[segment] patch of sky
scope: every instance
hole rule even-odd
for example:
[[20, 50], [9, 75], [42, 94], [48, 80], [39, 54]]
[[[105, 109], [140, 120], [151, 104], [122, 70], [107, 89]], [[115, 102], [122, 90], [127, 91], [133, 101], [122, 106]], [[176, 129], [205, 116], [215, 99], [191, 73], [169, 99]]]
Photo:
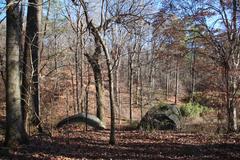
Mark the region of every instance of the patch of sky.
[[1, 22], [5, 19], [6, 13], [6, 1], [4, 0], [0, 0], [0, 22]]

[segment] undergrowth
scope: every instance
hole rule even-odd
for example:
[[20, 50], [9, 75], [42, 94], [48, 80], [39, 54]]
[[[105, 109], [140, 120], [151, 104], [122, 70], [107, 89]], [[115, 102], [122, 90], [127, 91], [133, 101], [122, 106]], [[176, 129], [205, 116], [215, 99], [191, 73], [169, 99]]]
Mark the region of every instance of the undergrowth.
[[201, 116], [205, 113], [211, 112], [212, 110], [212, 109], [206, 106], [204, 106], [198, 103], [194, 103], [191, 102], [187, 103], [181, 106], [180, 109], [182, 116], [187, 117], [197, 117]]

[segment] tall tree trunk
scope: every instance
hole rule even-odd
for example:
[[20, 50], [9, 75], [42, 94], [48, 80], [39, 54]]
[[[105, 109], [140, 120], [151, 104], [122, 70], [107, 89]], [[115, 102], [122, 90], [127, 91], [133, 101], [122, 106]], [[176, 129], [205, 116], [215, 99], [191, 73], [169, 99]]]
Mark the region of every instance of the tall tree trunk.
[[8, 0], [7, 3], [8, 6], [7, 11], [7, 18], [6, 53], [6, 73], [7, 77], [6, 86], [6, 125], [5, 142], [5, 146], [13, 146], [28, 142], [27, 134], [24, 128], [22, 118], [21, 109], [21, 105], [20, 82], [20, 70], [19, 66], [20, 64], [19, 60], [20, 56], [19, 50], [20, 34], [20, 28], [19, 23], [20, 25], [19, 19], [20, 21], [19, 5], [18, 0]]
[[194, 98], [195, 86], [195, 69], [196, 55], [195, 49], [195, 45], [194, 43], [196, 42], [193, 42], [192, 47], [193, 49], [191, 57], [191, 102], [194, 102]]
[[118, 107], [119, 111], [118, 115], [119, 119], [119, 125], [121, 125], [121, 88], [119, 88], [118, 93]]
[[[79, 32], [79, 27], [77, 23], [77, 33], [76, 32], [77, 36], [76, 43], [75, 58], [75, 76], [76, 90], [75, 94], [76, 92], [76, 105], [75, 107], [79, 114], [80, 111], [80, 107], [79, 96], [79, 78], [78, 80], [79, 76], [79, 41], [80, 37]], [[78, 23], [79, 21], [76, 22]]]
[[129, 54], [128, 67], [128, 74], [129, 82], [128, 80], [129, 86], [129, 116], [130, 124], [132, 124], [132, 86], [133, 72], [132, 61], [132, 57], [131, 50]]
[[34, 39], [36, 40], [34, 42], [33, 40], [32, 52], [32, 56], [33, 70], [34, 70], [32, 79], [33, 85], [33, 95], [34, 111], [35, 113], [34, 118], [36, 119], [36, 123], [35, 123], [38, 127], [38, 131], [42, 133], [42, 129], [40, 123], [40, 112], [41, 114], [40, 107], [40, 85], [39, 72], [40, 54], [40, 37], [41, 27], [42, 9], [42, 0], [34, 0], [32, 1], [36, 3], [35, 10], [36, 10], [34, 18], [36, 22], [35, 34], [36, 34]]
[[148, 101], [151, 103], [149, 103], [151, 107], [152, 104], [152, 102], [151, 104], [154, 92], [155, 80], [153, 74], [154, 76], [154, 69], [155, 71], [154, 66], [154, 62], [152, 61], [150, 65], [149, 71], [149, 75], [148, 80], [149, 86]]
[[[87, 70], [88, 72], [88, 80], [87, 85], [85, 89], [86, 96], [85, 99], [85, 107], [86, 119], [87, 119], [88, 113], [88, 105], [89, 99], [88, 101], [89, 97], [89, 88], [91, 81], [90, 71], [89, 68], [90, 68], [88, 64]], [[87, 125], [87, 121], [86, 122], [85, 126], [86, 132], [88, 130]]]
[[[110, 138], [109, 143], [113, 145], [115, 144], [115, 114], [114, 97], [113, 84], [112, 69], [110, 56], [107, 49], [99, 32], [93, 24], [92, 21], [89, 21], [88, 12], [88, 10], [84, 0], [80, 0], [80, 2], [84, 10], [84, 12], [89, 31], [91, 32], [95, 39], [95, 52], [94, 57], [96, 60], [96, 62], [98, 62], [100, 53], [102, 48], [105, 55], [105, 58], [107, 66], [109, 83], [109, 97], [110, 103], [111, 121]], [[92, 58], [89, 59], [90, 55], [86, 55], [90, 61], [94, 59]], [[97, 63], [94, 64], [98, 64], [97, 66], [99, 70], [100, 71], [100, 65]], [[90, 63], [91, 65], [95, 63]], [[93, 68], [93, 70], [95, 69], [97, 68]], [[91, 66], [94, 67], [96, 66]], [[99, 88], [102, 89], [104, 88]], [[100, 73], [102, 72], [98, 72]], [[101, 109], [103, 109], [102, 107]], [[96, 79], [95, 80], [96, 82]]]
[[71, 70], [71, 83], [72, 91], [73, 105], [74, 114], [78, 113], [77, 112], [75, 105], [75, 93], [74, 80], [74, 72], [73, 74]]
[[109, 53], [107, 51], [106, 47], [103, 43], [102, 41], [102, 45], [105, 55], [106, 61], [108, 73], [109, 90], [110, 109], [111, 119], [110, 137], [109, 144], [114, 145], [116, 143], [115, 136], [115, 107], [114, 94], [113, 79], [113, 75], [111, 62]]
[[[97, 55], [101, 53], [101, 49], [102, 48], [96, 47], [95, 52], [95, 53], [97, 53], [92, 56], [86, 54], [86, 56], [93, 70], [95, 82], [96, 94], [96, 99], [97, 111], [96, 115], [99, 119], [103, 121], [103, 94], [104, 94], [102, 78], [101, 67], [99, 63], [98, 62], [98, 57]], [[98, 44], [95, 45], [98, 46], [100, 45]], [[100, 53], [98, 53], [99, 51]]]
[[139, 74], [140, 78], [140, 100], [141, 114], [141, 120], [143, 117], [143, 79], [142, 72], [142, 68], [140, 65], [140, 71], [139, 69], [140, 75]]
[[166, 77], [166, 100], [168, 100], [169, 94], [169, 72], [167, 70]]
[[96, 40], [98, 40], [101, 45], [102, 48], [104, 53], [107, 67], [108, 74], [109, 90], [109, 95], [110, 107], [111, 123], [110, 121], [111, 126], [110, 131], [110, 135], [109, 144], [114, 145], [115, 145], [116, 141], [115, 136], [115, 106], [114, 95], [113, 78], [113, 67], [111, 63], [111, 60], [110, 55], [105, 44], [104, 44], [103, 40], [98, 32], [96, 32], [95, 35]]
[[102, 78], [101, 69], [99, 64], [97, 64], [97, 65], [93, 67], [94, 73], [95, 82], [97, 103], [97, 112], [96, 114], [99, 119], [103, 121], [103, 94], [104, 94]]
[[[30, 42], [29, 38], [25, 37], [25, 44], [24, 41], [24, 35], [22, 31], [21, 40], [21, 45], [20, 54], [21, 52], [20, 58], [22, 58], [22, 63], [20, 64], [22, 72], [21, 79], [22, 80], [21, 87], [21, 105], [22, 117], [25, 130], [28, 132], [28, 113], [30, 109], [29, 108], [31, 101], [30, 103], [31, 97], [30, 93], [31, 91], [31, 63], [30, 50], [31, 50], [30, 46], [31, 42]], [[27, 31], [26, 35], [30, 33], [27, 33], [29, 32], [28, 28], [26, 28]], [[21, 25], [21, 31], [23, 30]], [[23, 22], [23, 18], [21, 21]], [[22, 12], [24, 11], [20, 11]], [[24, 13], [20, 13], [22, 14]]]
[[[21, 32], [20, 37], [20, 62], [24, 62], [23, 61], [23, 57], [24, 47], [24, 40], [25, 36], [23, 27], [24, 27], [23, 23], [24, 23], [25, 8], [24, 4], [26, 3], [25, 0], [22, 0], [21, 6], [20, 9], [20, 34]], [[20, 64], [20, 71], [22, 71], [23, 67], [22, 69], [23, 64], [21, 63]], [[22, 78], [23, 77], [20, 77], [20, 81]], [[21, 74], [20, 76], [22, 76]]]
[[138, 68], [136, 70], [136, 84], [135, 88], [136, 86], [135, 90], [136, 88], [135, 95], [135, 103], [137, 107], [139, 104], [139, 83], [140, 79], [139, 81], [140, 76], [140, 72], [139, 69], [140, 71], [139, 60], [139, 55], [138, 53], [138, 58], [137, 62]]
[[[41, 14], [41, 0], [29, 0], [27, 19], [26, 36], [25, 40], [24, 57], [23, 73], [22, 84], [22, 101], [23, 115], [23, 119], [26, 124], [27, 117], [27, 113], [26, 113], [28, 104], [31, 107], [33, 104], [33, 113], [32, 118], [33, 116], [34, 124], [39, 127], [38, 128], [39, 132], [43, 132], [40, 123], [40, 96], [39, 89], [40, 91], [39, 80], [39, 58], [40, 40]], [[31, 87], [33, 88], [31, 91]]]
[[228, 107], [227, 112], [228, 110], [228, 132], [236, 132], [238, 127], [237, 126], [237, 116], [236, 107], [234, 103], [233, 105], [233, 100], [229, 100], [229, 103], [227, 107]]
[[115, 94], [114, 99], [115, 103], [117, 108], [118, 108], [118, 113], [119, 111], [118, 115], [119, 120], [120, 118], [120, 113], [121, 115], [120, 110], [120, 105], [119, 103], [120, 99], [119, 101], [120, 96], [119, 95], [119, 71], [120, 59], [119, 59], [113, 71], [113, 82], [114, 86], [113, 84], [114, 96]]
[[178, 86], [179, 72], [179, 60], [177, 56], [176, 64], [175, 77], [175, 104], [177, 104], [178, 100]]
[[[82, 97], [84, 85], [83, 84], [83, 80], [84, 64], [84, 47], [82, 46], [84, 46], [83, 42], [84, 44], [83, 39], [83, 25], [81, 22], [80, 34], [81, 38], [80, 36], [80, 88], [81, 86], [80, 94]], [[81, 108], [82, 113], [83, 111], [83, 102], [80, 102]]]
[[97, 110], [97, 117], [101, 120], [103, 120], [103, 86], [102, 77], [101, 68], [99, 64], [99, 61], [102, 49], [102, 44], [100, 43], [101, 39], [100, 35], [99, 35], [98, 31], [92, 22], [92, 21], [89, 20], [88, 11], [86, 4], [84, 1], [85, 0], [79, 0], [80, 3], [83, 8], [83, 10], [85, 17], [86, 22], [89, 27], [88, 28], [94, 37], [95, 45], [95, 52], [93, 55], [85, 54], [89, 62], [90, 63], [94, 73], [95, 82], [96, 92]]
[[230, 84], [229, 79], [230, 81], [229, 65], [227, 65], [226, 64], [224, 73], [226, 84], [226, 104], [228, 119], [228, 132], [236, 132], [237, 130], [237, 122], [236, 107], [234, 103], [233, 97], [231, 95], [231, 89], [234, 88], [230, 86]]

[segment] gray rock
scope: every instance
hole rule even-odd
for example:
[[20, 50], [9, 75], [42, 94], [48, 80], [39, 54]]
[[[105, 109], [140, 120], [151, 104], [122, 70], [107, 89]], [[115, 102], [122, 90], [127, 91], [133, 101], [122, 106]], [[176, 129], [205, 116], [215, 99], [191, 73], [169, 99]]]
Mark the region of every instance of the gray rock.
[[146, 130], [176, 130], [181, 128], [181, 113], [179, 109], [174, 105], [165, 104], [161, 104], [161, 105], [151, 108], [145, 115], [140, 122], [139, 126], [139, 129]]

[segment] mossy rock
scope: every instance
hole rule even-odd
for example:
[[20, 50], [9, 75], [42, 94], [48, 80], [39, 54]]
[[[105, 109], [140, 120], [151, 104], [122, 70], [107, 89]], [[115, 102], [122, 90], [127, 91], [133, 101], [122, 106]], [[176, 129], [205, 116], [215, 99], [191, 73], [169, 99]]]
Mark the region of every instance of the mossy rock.
[[164, 104], [162, 104], [151, 108], [145, 115], [140, 122], [138, 128], [144, 130], [176, 130], [181, 128], [181, 113], [179, 109], [174, 105]]

